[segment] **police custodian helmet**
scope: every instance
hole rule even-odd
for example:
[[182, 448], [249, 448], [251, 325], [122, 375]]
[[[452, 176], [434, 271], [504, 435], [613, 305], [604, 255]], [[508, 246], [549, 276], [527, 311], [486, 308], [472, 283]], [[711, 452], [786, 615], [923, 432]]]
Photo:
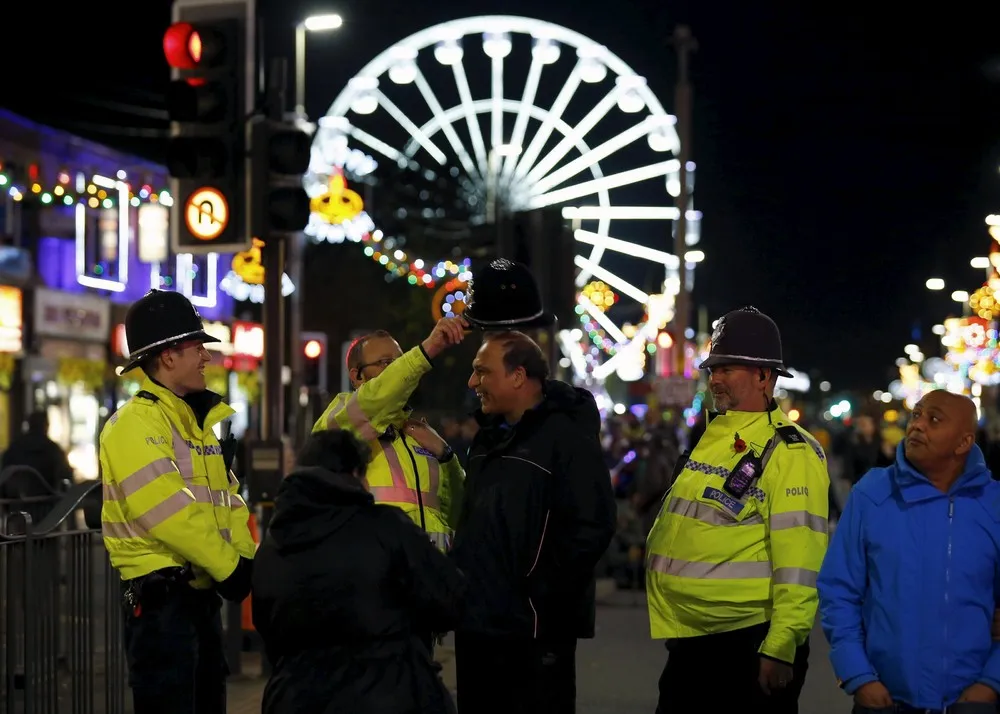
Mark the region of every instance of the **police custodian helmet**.
[[711, 346], [708, 358], [700, 364], [700, 370], [723, 365], [736, 365], [753, 366], [773, 369], [779, 376], [788, 377], [792, 376], [784, 367], [781, 339], [778, 328], [772, 319], [755, 308], [748, 306], [727, 313], [717, 323], [711, 338]]
[[520, 263], [501, 258], [491, 261], [487, 267], [475, 274], [470, 289], [471, 302], [461, 315], [472, 325], [483, 330], [499, 330], [547, 327], [555, 323], [554, 314], [544, 311], [536, 282], [528, 267]]
[[123, 373], [136, 367], [143, 359], [183, 342], [194, 341], [205, 343], [220, 341], [204, 331], [201, 316], [187, 297], [180, 293], [153, 289], [129, 307], [125, 320], [125, 332], [130, 354], [130, 362], [118, 372]]

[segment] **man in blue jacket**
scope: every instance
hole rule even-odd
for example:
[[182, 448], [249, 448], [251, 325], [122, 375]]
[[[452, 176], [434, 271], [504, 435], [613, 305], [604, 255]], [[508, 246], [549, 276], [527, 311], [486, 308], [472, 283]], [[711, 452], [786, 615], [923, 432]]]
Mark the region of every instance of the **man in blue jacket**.
[[994, 481], [975, 440], [977, 422], [975, 405], [966, 397], [934, 390], [916, 404], [893, 466], [873, 469], [853, 488], [818, 579], [822, 626], [831, 645], [831, 662], [843, 689], [855, 698], [855, 714], [874, 712], [996, 712], [1000, 678], [1000, 643], [992, 641], [990, 626], [1000, 595], [1000, 483]]

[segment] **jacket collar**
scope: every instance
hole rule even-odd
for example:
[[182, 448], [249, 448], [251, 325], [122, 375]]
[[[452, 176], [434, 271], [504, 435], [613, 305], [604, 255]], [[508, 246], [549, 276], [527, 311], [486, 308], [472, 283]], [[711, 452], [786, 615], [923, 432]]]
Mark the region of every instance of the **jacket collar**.
[[978, 445], [973, 445], [967, 457], [964, 471], [952, 486], [947, 494], [943, 493], [936, 487], [905, 458], [904, 441], [898, 443], [893, 478], [899, 489], [904, 502], [913, 503], [953, 495], [968, 489], [982, 488], [992, 481], [992, 475], [986, 464], [984, 456]]
[[730, 410], [725, 413], [709, 412], [707, 428], [714, 430], [733, 431], [746, 430], [758, 425], [762, 422], [773, 424], [791, 422], [778, 406], [776, 402], [772, 400], [767, 411], [754, 412]]
[[[180, 397], [158, 382], [147, 376], [143, 382], [140, 390], [153, 396], [162, 409], [167, 412], [171, 420], [189, 433], [198, 435], [206, 433], [219, 423], [235, 414], [235, 410], [223, 402], [221, 396], [208, 390], [185, 399]], [[204, 409], [205, 413], [203, 425], [199, 425], [193, 404]]]

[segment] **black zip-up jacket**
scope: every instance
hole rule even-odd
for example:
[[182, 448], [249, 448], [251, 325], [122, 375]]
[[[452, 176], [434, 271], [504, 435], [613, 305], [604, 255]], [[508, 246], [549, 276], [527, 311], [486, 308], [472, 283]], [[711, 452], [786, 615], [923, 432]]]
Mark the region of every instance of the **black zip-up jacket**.
[[555, 380], [545, 383], [543, 401], [510, 427], [501, 418], [475, 414], [481, 427], [469, 450], [464, 504], [450, 555], [466, 576], [468, 587], [463, 618], [459, 630], [478, 634], [546, 639], [587, 638], [595, 636], [594, 568], [614, 536], [616, 512], [609, 471], [604, 464], [599, 438], [600, 418], [592, 393]]

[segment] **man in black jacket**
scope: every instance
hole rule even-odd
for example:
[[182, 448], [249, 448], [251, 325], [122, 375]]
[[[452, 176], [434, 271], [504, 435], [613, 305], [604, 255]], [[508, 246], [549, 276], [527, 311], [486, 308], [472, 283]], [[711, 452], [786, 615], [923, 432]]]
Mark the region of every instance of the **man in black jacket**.
[[521, 332], [488, 333], [475, 359], [469, 386], [476, 390], [482, 405], [476, 416], [481, 426], [469, 451], [465, 499], [451, 555], [466, 576], [468, 587], [464, 616], [456, 634], [456, 658], [459, 710], [476, 714], [524, 713], [569, 714], [575, 711], [575, 656], [577, 639], [595, 636], [594, 569], [614, 535], [616, 513], [609, 472], [603, 461], [599, 439], [600, 417], [592, 394], [548, 378], [548, 366], [539, 346]]

